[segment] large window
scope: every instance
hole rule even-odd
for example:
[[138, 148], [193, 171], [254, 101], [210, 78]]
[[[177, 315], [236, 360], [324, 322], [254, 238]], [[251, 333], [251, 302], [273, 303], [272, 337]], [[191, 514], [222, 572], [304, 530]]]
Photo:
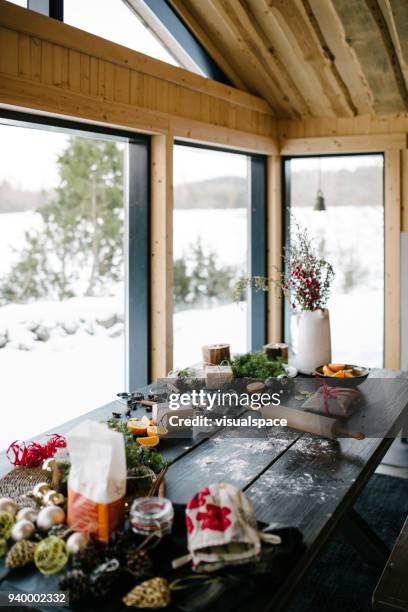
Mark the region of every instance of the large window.
[[[108, 402], [120, 391], [137, 382], [147, 382], [147, 331], [140, 331], [139, 323], [147, 321], [148, 251], [147, 207], [148, 177], [147, 146], [123, 138], [83, 135], [79, 131], [35, 129], [18, 125], [0, 124], [0, 402], [6, 417], [0, 429], [0, 450], [16, 438], [27, 438]], [[125, 243], [125, 234], [135, 235], [131, 254]], [[132, 176], [138, 185], [127, 182], [129, 162], [133, 163]], [[126, 345], [137, 346], [138, 350], [127, 358]], [[130, 274], [133, 279], [132, 290], [126, 291]], [[132, 291], [138, 295], [132, 301]], [[137, 150], [145, 148], [142, 156]]]
[[[332, 293], [328, 306], [330, 311], [333, 361], [381, 367], [383, 363], [384, 305], [384, 218], [383, 195], [383, 155], [354, 155], [319, 157], [295, 158], [286, 161], [286, 199], [291, 211], [303, 226], [307, 226], [314, 239], [315, 247], [334, 267], [336, 276]], [[296, 352], [296, 316], [291, 316], [291, 344]]]
[[64, 21], [68, 24], [145, 54], [173, 65], [179, 65], [175, 59], [158, 40], [125, 4], [122, 0], [64, 0]]
[[[230, 343], [232, 352], [244, 352], [254, 345], [251, 322], [252, 300], [244, 292], [237, 300], [233, 293], [238, 280], [253, 273], [259, 263], [254, 261], [252, 243], [250, 238], [253, 221], [250, 211], [261, 213], [264, 207], [264, 192], [259, 194], [259, 207], [255, 204], [257, 193], [252, 187], [256, 161], [245, 155], [187, 146], [176, 145], [174, 155], [174, 231], [173, 242], [174, 264], [174, 367], [182, 367], [201, 360], [201, 345], [224, 342]], [[263, 246], [262, 236], [266, 226], [261, 223], [256, 240]], [[261, 175], [257, 181], [259, 188], [265, 179]], [[262, 327], [262, 320], [256, 322]]]

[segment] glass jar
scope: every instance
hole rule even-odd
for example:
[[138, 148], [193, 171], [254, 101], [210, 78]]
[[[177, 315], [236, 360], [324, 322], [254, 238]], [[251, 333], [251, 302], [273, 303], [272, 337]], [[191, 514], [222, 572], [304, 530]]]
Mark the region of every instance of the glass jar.
[[142, 497], [134, 500], [131, 507], [129, 518], [132, 529], [135, 533], [146, 535], [159, 532], [161, 536], [171, 532], [174, 515], [174, 511], [172, 503], [168, 499], [160, 497]]

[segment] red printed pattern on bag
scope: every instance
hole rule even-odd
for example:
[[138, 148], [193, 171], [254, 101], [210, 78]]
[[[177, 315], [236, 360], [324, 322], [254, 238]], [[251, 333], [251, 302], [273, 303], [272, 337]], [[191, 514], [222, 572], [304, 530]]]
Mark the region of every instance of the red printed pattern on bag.
[[196, 516], [197, 521], [201, 522], [200, 526], [202, 530], [207, 529], [211, 529], [217, 531], [224, 531], [231, 525], [231, 521], [226, 517], [231, 513], [231, 509], [227, 507], [223, 507], [217, 506], [213, 504], [207, 503], [206, 508], [207, 512], [198, 512]]

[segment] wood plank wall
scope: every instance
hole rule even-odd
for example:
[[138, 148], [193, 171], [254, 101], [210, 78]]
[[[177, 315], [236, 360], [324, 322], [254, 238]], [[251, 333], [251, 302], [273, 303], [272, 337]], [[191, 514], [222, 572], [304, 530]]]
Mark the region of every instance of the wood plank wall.
[[172, 133], [176, 136], [264, 153], [277, 153], [276, 124], [268, 104], [259, 98], [141, 54], [28, 10], [0, 0], [0, 103], [11, 105], [158, 134]]

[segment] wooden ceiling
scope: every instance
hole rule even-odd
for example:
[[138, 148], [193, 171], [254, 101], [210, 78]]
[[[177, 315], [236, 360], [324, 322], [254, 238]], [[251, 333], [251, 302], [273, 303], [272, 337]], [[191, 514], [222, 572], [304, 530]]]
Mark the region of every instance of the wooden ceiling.
[[318, 117], [345, 117], [363, 114], [381, 115], [408, 111], [408, 0], [170, 0], [172, 5], [235, 85], [267, 100], [278, 118]]

